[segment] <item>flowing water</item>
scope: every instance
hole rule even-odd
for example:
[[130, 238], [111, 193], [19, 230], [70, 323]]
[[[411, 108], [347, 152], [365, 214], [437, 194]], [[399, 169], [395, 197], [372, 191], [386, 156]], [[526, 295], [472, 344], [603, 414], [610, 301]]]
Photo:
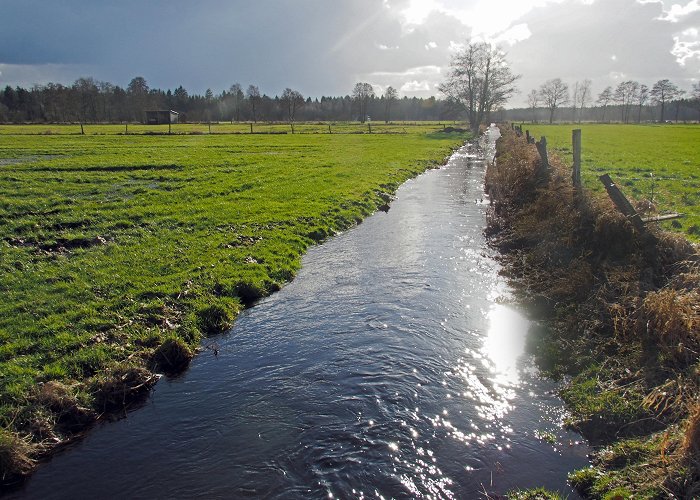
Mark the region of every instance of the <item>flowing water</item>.
[[122, 420], [96, 428], [82, 441], [45, 464], [14, 496], [37, 498], [252, 498], [476, 498], [485, 492], [500, 494], [514, 488], [545, 486], [576, 497], [566, 483], [566, 472], [586, 465], [588, 448], [560, 426], [563, 412], [554, 383], [540, 379], [523, 347], [529, 323], [510, 303], [509, 291], [482, 233], [485, 223], [483, 150], [467, 145], [455, 153], [445, 167], [427, 172], [402, 186], [389, 212], [372, 215], [361, 225], [309, 251], [295, 281], [240, 316], [232, 330], [217, 339], [219, 354], [204, 350], [181, 378], [160, 381], [148, 403]]

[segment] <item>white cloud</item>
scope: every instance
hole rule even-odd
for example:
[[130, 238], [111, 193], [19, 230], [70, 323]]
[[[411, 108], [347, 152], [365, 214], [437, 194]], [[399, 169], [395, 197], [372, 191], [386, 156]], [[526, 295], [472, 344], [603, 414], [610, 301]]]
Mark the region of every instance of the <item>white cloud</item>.
[[675, 23], [679, 22], [683, 18], [695, 12], [700, 11], [700, 0], [692, 0], [684, 6], [679, 4], [674, 4], [666, 11], [664, 11], [664, 15], [660, 16], [658, 19]]
[[671, 52], [676, 58], [676, 60], [681, 66], [685, 66], [688, 59], [698, 58], [700, 61], [700, 41], [683, 41], [678, 37], [674, 37], [674, 45]]
[[[516, 20], [535, 8], [554, 3], [561, 3], [567, 0], [475, 0], [468, 2], [461, 0], [409, 0], [408, 6], [401, 11], [404, 28], [410, 32], [417, 26], [425, 23], [431, 14], [437, 12], [453, 17], [472, 29], [474, 39], [484, 39], [488, 40], [501, 33], [509, 31]], [[595, 0], [576, 0], [590, 5]], [[509, 38], [503, 41], [510, 42], [514, 38]], [[524, 36], [521, 30], [518, 35]]]
[[400, 89], [401, 92], [412, 93], [423, 91], [430, 91], [431, 89], [430, 83], [427, 81], [422, 81], [412, 80], [414, 81], [407, 82], [402, 85]]
[[402, 16], [405, 23], [411, 25], [418, 25], [424, 23], [432, 11], [442, 11], [443, 9], [440, 3], [435, 0], [410, 0], [408, 7], [407, 7], [401, 11]]
[[436, 43], [431, 41], [432, 42], [428, 42], [430, 43], [425, 44], [425, 49], [428, 50], [434, 49], [437, 48], [437, 44]]
[[383, 91], [386, 87], [391, 86], [400, 90], [402, 94], [411, 97], [428, 97], [435, 94], [435, 88], [443, 79], [443, 70], [440, 66], [428, 65], [426, 66], [413, 67], [402, 71], [379, 71], [363, 75], [358, 75], [358, 81], [366, 81], [371, 83], [375, 89], [379, 88]]

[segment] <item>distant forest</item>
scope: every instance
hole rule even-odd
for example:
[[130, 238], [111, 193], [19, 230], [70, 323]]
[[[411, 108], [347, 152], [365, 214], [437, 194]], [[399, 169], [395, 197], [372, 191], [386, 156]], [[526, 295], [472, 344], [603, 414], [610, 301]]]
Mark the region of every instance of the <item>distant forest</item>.
[[[357, 83], [350, 95], [336, 97], [306, 98], [296, 91], [287, 89], [279, 96], [262, 95], [254, 84], [245, 88], [237, 83], [216, 96], [210, 89], [204, 95], [190, 94], [182, 85], [173, 90], [151, 89], [143, 77], [134, 77], [126, 88], [89, 78], [80, 78], [69, 86], [57, 83], [36, 85], [29, 89], [7, 86], [0, 93], [0, 123], [143, 123], [146, 110], [177, 110], [181, 122], [334, 121], [413, 121], [430, 120], [449, 121], [466, 119], [464, 106], [451, 99], [398, 97], [397, 91], [389, 86], [384, 95], [376, 96], [368, 83]], [[570, 98], [568, 86], [559, 79], [546, 81], [538, 90], [532, 90], [527, 96], [529, 108], [501, 109], [492, 112], [488, 119], [494, 121], [508, 120], [534, 122], [609, 122], [638, 123], [668, 121], [700, 121], [700, 88], [697, 83], [690, 93], [685, 93], [666, 80], [660, 81], [651, 89], [632, 81], [622, 82], [617, 89], [607, 88], [593, 100], [590, 81], [576, 82]], [[654, 92], [659, 84], [670, 85], [670, 91], [663, 99], [655, 98]]]
[[337, 97], [305, 98], [298, 92], [287, 89], [282, 95], [271, 97], [260, 93], [256, 86], [252, 85], [245, 89], [238, 84], [216, 96], [210, 89], [203, 95], [191, 94], [181, 86], [173, 90], [150, 89], [144, 77], [135, 77], [126, 88], [88, 78], [80, 78], [71, 86], [54, 83], [36, 85], [29, 89], [6, 86], [0, 93], [0, 123], [55, 123], [70, 122], [101, 123], [144, 122], [146, 110], [174, 110], [180, 114], [180, 121], [190, 122], [251, 121], [290, 121], [290, 95], [295, 100], [292, 121], [365, 121], [368, 117], [373, 121], [398, 120], [406, 121], [429, 120], [450, 120], [459, 118], [460, 111], [456, 104], [434, 98], [397, 98], [395, 93], [376, 97], [373, 92]]

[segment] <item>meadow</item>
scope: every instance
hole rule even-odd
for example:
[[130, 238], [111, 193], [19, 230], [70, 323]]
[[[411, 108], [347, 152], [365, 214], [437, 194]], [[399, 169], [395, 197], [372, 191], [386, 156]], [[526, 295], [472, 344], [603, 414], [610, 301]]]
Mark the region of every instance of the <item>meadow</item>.
[[568, 162], [572, 163], [571, 130], [577, 128], [582, 129], [582, 181], [587, 188], [601, 193], [605, 191], [597, 176], [608, 172], [628, 198], [642, 207], [649, 201], [658, 213], [675, 212], [685, 214], [684, 218], [661, 223], [664, 228], [684, 233], [691, 240], [700, 242], [700, 125], [647, 125], [583, 124], [549, 125], [523, 124], [523, 131], [527, 130], [538, 139], [545, 135], [550, 150], [554, 150]]
[[[302, 253], [311, 245], [354, 225], [386, 203], [400, 183], [440, 163], [468, 137], [460, 132], [443, 132], [443, 125], [394, 125], [380, 133], [361, 133], [368, 125], [332, 125], [348, 133], [327, 133], [328, 124], [298, 125], [297, 131], [326, 133], [244, 134], [229, 126], [228, 134], [204, 133], [202, 126], [178, 125], [174, 135], [150, 135], [151, 129], [130, 125], [130, 135], [121, 134], [124, 126], [86, 126], [84, 136], [75, 125], [0, 126], [0, 426], [23, 435], [33, 433], [37, 383], [59, 381], [88, 406], [94, 399], [88, 381], [109, 367], [124, 361], [148, 366], [161, 345], [174, 338], [194, 348], [203, 336], [229, 328], [239, 310], [291, 280], [300, 266]], [[266, 125], [270, 132], [288, 131], [288, 125]]]

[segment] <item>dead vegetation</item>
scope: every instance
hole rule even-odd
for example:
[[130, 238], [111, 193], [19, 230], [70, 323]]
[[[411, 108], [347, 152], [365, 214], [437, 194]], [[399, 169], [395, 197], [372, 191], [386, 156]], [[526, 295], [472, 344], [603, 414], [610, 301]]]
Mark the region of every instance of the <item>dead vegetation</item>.
[[184, 341], [177, 337], [173, 337], [164, 341], [155, 351], [152, 357], [152, 361], [155, 369], [169, 375], [180, 373], [188, 366], [194, 355], [194, 353]]
[[549, 157], [550, 169], [546, 178], [537, 175], [540, 160], [537, 149], [503, 126], [495, 163], [487, 171], [486, 188], [493, 202], [488, 229], [492, 243], [503, 253], [507, 272], [534, 313], [547, 324], [546, 333], [533, 335], [532, 346], [542, 365], [555, 375], [567, 374], [574, 377], [563, 394], [573, 413], [572, 423], [602, 450], [628, 439], [648, 441], [643, 460], [600, 461], [602, 471], [584, 492], [593, 497], [604, 495], [591, 484], [605, 484], [608, 492], [620, 487], [631, 492], [653, 491], [689, 499], [698, 494], [700, 480], [698, 450], [700, 443], [700, 257], [696, 248], [681, 237], [663, 232], [652, 226], [640, 234], [606, 197], [597, 197], [572, 187], [570, 168], [553, 155]]
[[140, 365], [126, 365], [118, 365], [97, 375], [91, 382], [90, 387], [93, 394], [96, 407], [105, 412], [123, 411], [133, 404], [139, 403], [147, 397], [149, 389], [154, 385], [159, 377]]

